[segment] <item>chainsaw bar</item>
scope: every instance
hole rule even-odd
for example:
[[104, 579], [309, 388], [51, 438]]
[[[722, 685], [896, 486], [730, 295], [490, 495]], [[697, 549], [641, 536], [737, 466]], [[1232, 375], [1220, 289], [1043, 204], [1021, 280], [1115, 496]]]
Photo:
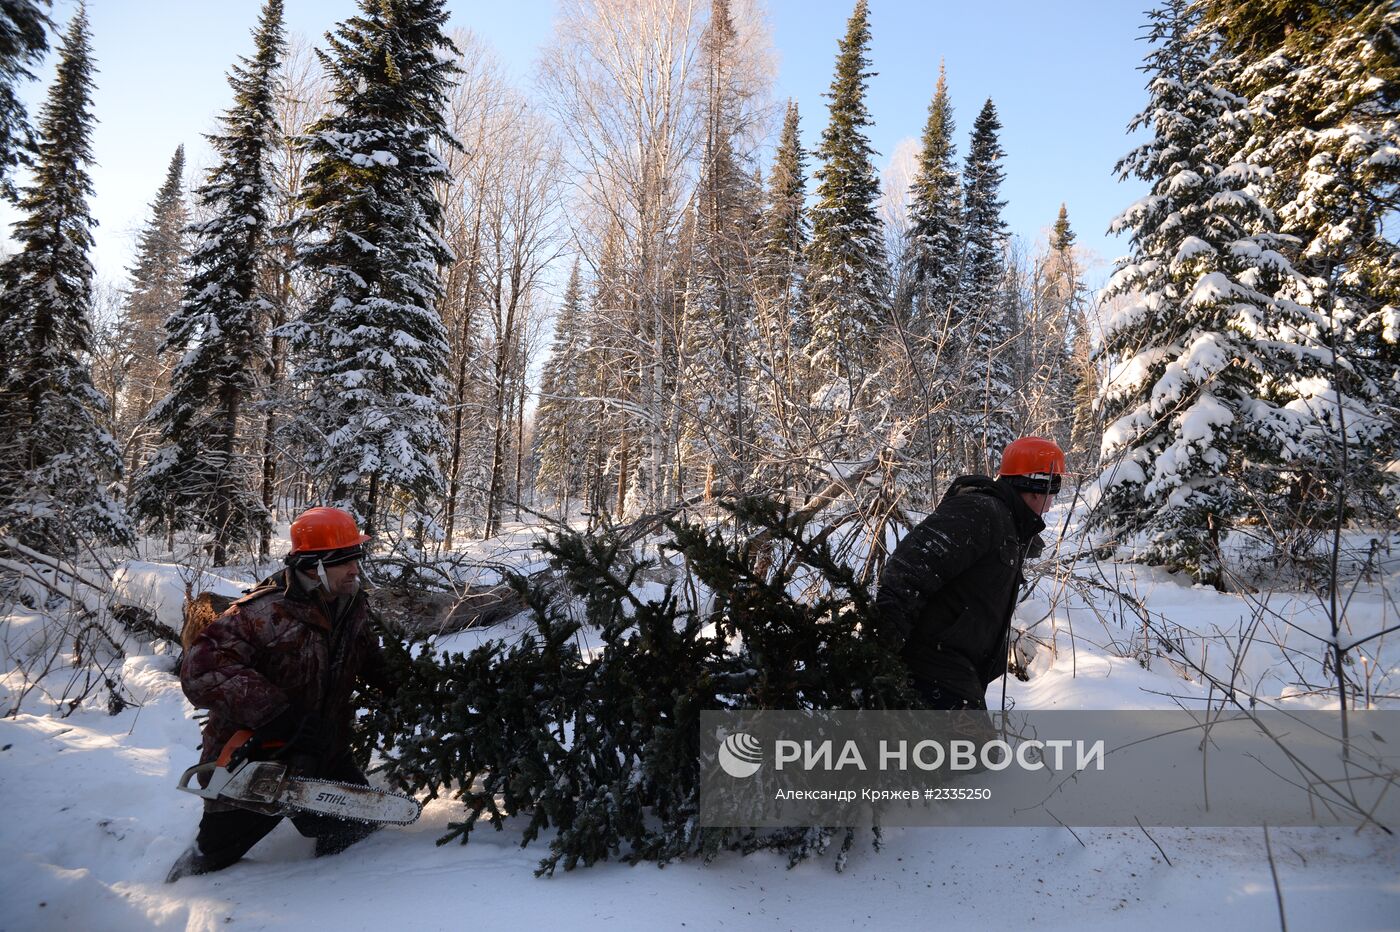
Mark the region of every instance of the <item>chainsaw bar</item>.
[[[189, 768], [181, 778], [178, 788], [204, 798], [272, 815], [283, 815], [293, 812], [306, 812], [361, 822], [406, 825], [416, 821], [421, 811], [421, 803], [409, 796], [364, 785], [310, 778], [288, 776], [286, 764], [269, 761], [246, 761], [230, 769], [210, 762]], [[202, 773], [210, 774], [207, 786], [191, 785], [191, 778]]]
[[417, 800], [402, 794], [373, 788], [369, 786], [309, 778], [292, 777], [288, 779], [278, 799], [281, 804], [299, 810], [350, 820], [388, 824], [407, 825], [417, 821], [421, 811], [421, 805]]

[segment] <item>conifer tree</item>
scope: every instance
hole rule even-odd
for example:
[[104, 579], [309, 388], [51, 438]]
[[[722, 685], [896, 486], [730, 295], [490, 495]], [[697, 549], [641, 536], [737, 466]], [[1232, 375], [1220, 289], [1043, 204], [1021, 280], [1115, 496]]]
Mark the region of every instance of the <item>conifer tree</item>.
[[1052, 227], [1050, 243], [1052, 251], [1062, 254], [1072, 250], [1076, 237], [1069, 224], [1066, 204], [1062, 203], [1056, 221]]
[[[812, 393], [810, 369], [804, 352], [812, 333], [806, 290], [806, 253], [811, 234], [806, 205], [806, 156], [800, 138], [800, 115], [796, 102], [789, 99], [767, 187], [764, 208], [760, 223], [756, 288], [755, 400], [762, 417], [766, 418], [777, 459], [785, 464], [797, 461], [808, 446], [803, 427], [811, 421], [806, 407]], [[793, 476], [786, 464], [771, 479], [781, 488], [802, 490], [802, 476]]]
[[1061, 414], [1057, 436], [1065, 441], [1061, 444], [1077, 471], [1089, 471], [1097, 466], [1101, 436], [1096, 408], [1099, 380], [1087, 304], [1074, 255], [1075, 235], [1069, 223], [1066, 205], [1062, 204], [1051, 233], [1048, 255], [1041, 271], [1045, 304], [1057, 310], [1064, 327], [1061, 346], [1063, 371], [1055, 383], [1059, 394], [1057, 411]]
[[165, 337], [165, 322], [179, 311], [186, 276], [188, 208], [184, 196], [185, 152], [181, 144], [172, 156], [165, 179], [150, 207], [150, 218], [138, 239], [136, 260], [130, 271], [130, 284], [122, 309], [121, 333], [125, 386], [116, 416], [118, 438], [126, 445], [130, 474], [136, 474], [147, 453], [147, 431], [142, 427], [154, 404], [169, 391], [169, 359], [159, 352]]
[[910, 207], [909, 264], [913, 275], [911, 326], [917, 335], [941, 334], [949, 319], [960, 276], [962, 209], [960, 183], [955, 162], [953, 109], [948, 95], [945, 69], [941, 66], [921, 142]]
[[93, 223], [86, 200], [93, 190], [87, 168], [91, 161], [93, 66], [86, 8], [78, 7], [60, 44], [56, 78], [41, 109], [33, 183], [23, 191], [17, 206], [23, 215], [12, 228], [21, 250], [0, 268], [0, 530], [44, 551], [68, 554], [86, 542], [130, 543], [131, 525], [110, 491], [120, 472], [120, 457], [111, 436], [100, 427], [107, 401], [93, 387], [90, 370], [92, 281], [93, 271], [88, 255]]
[[1081, 306], [1075, 314], [1069, 362], [1072, 379], [1071, 392], [1070, 441], [1065, 450], [1075, 471], [1084, 474], [1094, 474], [1099, 466], [1102, 440], [1102, 421], [1099, 413], [1098, 402], [1101, 386], [1097, 353], [1086, 307]]
[[760, 290], [766, 300], [779, 308], [799, 345], [804, 345], [810, 336], [810, 325], [803, 310], [803, 295], [805, 280], [805, 255], [810, 238], [810, 224], [806, 208], [806, 156], [800, 140], [800, 118], [797, 102], [789, 100], [785, 109], [784, 120], [768, 183], [761, 235]]
[[962, 211], [960, 181], [955, 163], [953, 110], [948, 96], [945, 70], [942, 66], [930, 105], [910, 189], [909, 228], [905, 237], [902, 264], [906, 277], [900, 312], [907, 318], [904, 331], [905, 375], [895, 383], [902, 391], [898, 404], [905, 417], [913, 417], [909, 439], [899, 454], [908, 463], [906, 493], [915, 507], [929, 506], [939, 493], [937, 477], [948, 446], [947, 436], [953, 425], [946, 418], [949, 402], [955, 395], [964, 356], [956, 346], [957, 329], [951, 326], [960, 276]]
[[307, 227], [315, 239], [302, 251], [302, 267], [313, 277], [313, 294], [302, 318], [288, 327], [299, 381], [306, 386], [305, 416], [315, 422], [324, 439], [309, 452], [327, 499], [352, 508], [370, 531], [384, 527], [391, 512], [399, 509], [418, 525], [430, 513], [430, 499], [441, 493], [442, 478], [437, 463], [446, 386], [447, 336], [437, 307], [442, 293], [438, 270], [450, 258], [438, 232], [442, 213], [433, 185], [447, 177], [437, 145], [454, 145], [443, 112], [450, 81], [458, 70], [451, 58], [453, 46], [442, 30], [447, 18], [443, 0], [361, 0], [361, 14], [345, 21], [326, 37], [331, 50], [321, 56], [334, 87], [332, 111], [310, 129], [308, 147], [311, 163], [306, 180]]
[[998, 198], [1004, 176], [1001, 160], [1006, 156], [998, 137], [1001, 125], [993, 102], [989, 97], [975, 121], [963, 175], [964, 203], [963, 224], [964, 256], [958, 306], [961, 317], [975, 317], [992, 301], [1001, 277], [1006, 228], [1000, 212], [1006, 203]]
[[[1235, 415], [1218, 397], [1240, 385], [1239, 373], [1226, 367], [1213, 312], [1221, 298], [1231, 298], [1238, 284], [1215, 271], [1223, 232], [1232, 239], [1244, 232], [1237, 220], [1218, 216], [1207, 204], [1220, 188], [1257, 211], [1257, 199], [1242, 194], [1209, 151], [1232, 102], [1203, 80], [1210, 48], [1192, 32], [1198, 19], [1185, 0], [1168, 0], [1150, 13], [1149, 102], [1129, 128], [1148, 127], [1154, 136], [1118, 163], [1119, 176], [1136, 175], [1152, 183], [1152, 192], [1117, 219], [1113, 230], [1131, 229], [1134, 251], [1122, 263], [1104, 295], [1138, 287], [1144, 297], [1105, 322], [1104, 340], [1111, 372], [1102, 392], [1106, 423], [1099, 524], [1121, 535], [1144, 529], [1150, 536], [1147, 559], [1192, 570], [1198, 581], [1221, 581], [1217, 542], [1225, 521], [1239, 513], [1242, 498], [1227, 468], [1228, 435]], [[1200, 282], [1207, 284], [1198, 308], [1194, 299]], [[1212, 226], [1229, 224], [1211, 236]]]
[[[365, 723], [364, 743], [392, 749], [387, 776], [402, 789], [437, 794], [451, 784], [463, 787], [466, 818], [448, 824], [442, 841], [469, 841], [475, 828], [519, 815], [527, 844], [546, 827], [555, 829], [537, 875], [611, 859], [665, 863], [688, 856], [713, 857], [723, 850], [775, 850], [794, 863], [827, 850], [836, 835], [838, 869], [854, 841], [854, 830], [818, 827], [759, 830], [696, 827], [701, 776], [699, 713], [716, 709], [896, 709], [910, 706], [905, 673], [896, 656], [869, 634], [874, 601], [856, 573], [834, 556], [824, 534], [809, 534], [789, 513], [768, 500], [744, 500], [730, 507], [735, 522], [763, 529], [780, 555], [771, 574], [756, 568], [748, 540], [730, 542], [722, 532], [670, 523], [674, 540], [664, 548], [680, 553], [691, 576], [686, 586], [715, 595], [704, 612], [691, 609], [672, 585], [644, 601], [632, 589], [646, 567], [615, 534], [563, 534], [539, 545], [555, 572], [550, 581], [509, 580], [531, 610], [533, 625], [521, 638], [488, 641], [466, 654], [390, 648], [390, 661], [401, 690]], [[582, 619], [597, 629], [597, 647], [586, 660], [577, 643]]]
[[962, 255], [959, 282], [949, 323], [957, 371], [944, 380], [952, 399], [946, 429], [956, 464], [963, 469], [988, 471], [997, 455], [1014, 436], [1012, 429], [1014, 387], [1011, 360], [1012, 321], [1007, 320], [1002, 288], [1005, 280], [1005, 250], [1007, 235], [999, 193], [1004, 174], [1001, 162], [1005, 154], [997, 137], [1001, 127], [993, 100], [987, 100], [975, 121], [963, 173]]
[[1318, 338], [1329, 330], [1324, 315], [1286, 296], [1303, 279], [1280, 250], [1288, 247], [1262, 197], [1266, 169], [1230, 158], [1239, 150], [1247, 102], [1210, 79], [1216, 36], [1196, 28], [1200, 11], [1186, 0], [1170, 0], [1150, 14], [1149, 103], [1132, 127], [1148, 127], [1153, 137], [1120, 162], [1118, 172], [1148, 181], [1152, 191], [1115, 221], [1114, 228], [1131, 231], [1132, 249], [1105, 290], [1105, 296], [1140, 295], [1104, 323], [1104, 348], [1111, 368], [1102, 395], [1106, 422], [1098, 522], [1123, 538], [1141, 531], [1139, 552], [1145, 559], [1190, 571], [1198, 581], [1224, 586], [1219, 540], [1237, 518], [1260, 508], [1257, 491], [1301, 459], [1329, 429], [1315, 410], [1292, 404], [1287, 389], [1299, 379], [1325, 379], [1336, 353]]
[[48, 30], [50, 23], [47, 13], [52, 0], [5, 0], [0, 6], [0, 196], [13, 203], [18, 195], [14, 186], [14, 172], [19, 165], [28, 162], [34, 146], [26, 109], [18, 94], [19, 82], [32, 80], [34, 76], [30, 69], [40, 63], [48, 49]]
[[1073, 398], [1077, 379], [1070, 358], [1074, 327], [1082, 314], [1083, 289], [1073, 251], [1075, 236], [1069, 223], [1066, 205], [1062, 204], [1051, 230], [1046, 252], [1037, 260], [1028, 318], [1019, 337], [1024, 364], [1019, 380], [1021, 397], [1025, 400], [1024, 432], [1052, 438], [1068, 451], [1073, 420]]
[[534, 444], [538, 465], [538, 482], [541, 488], [549, 490], [565, 509], [571, 495], [580, 489], [585, 457], [590, 441], [586, 406], [580, 400], [587, 355], [586, 311], [578, 261], [573, 267], [554, 330], [554, 339], [541, 378], [540, 401], [537, 409]]
[[[1400, 207], [1400, 8], [1383, 0], [1350, 0], [1340, 3], [1298, 2], [1262, 7], [1233, 0], [1204, 2], [1202, 29], [1220, 37], [1222, 43], [1211, 71], [1215, 80], [1246, 98], [1250, 130], [1232, 157], [1266, 168], [1270, 174], [1262, 186], [1265, 204], [1276, 214], [1278, 232], [1297, 239], [1282, 248], [1302, 277], [1284, 282], [1279, 296], [1315, 310], [1328, 320], [1322, 340], [1350, 357], [1358, 372], [1334, 366], [1324, 379], [1291, 379], [1278, 386], [1279, 400], [1328, 421], [1328, 428], [1305, 456], [1313, 460], [1290, 485], [1303, 484], [1324, 509], [1329, 476], [1340, 477], [1342, 455], [1337, 442], [1345, 433], [1350, 444], [1347, 481], [1352, 503], [1373, 508], [1381, 503], [1365, 495], [1385, 481], [1379, 469], [1396, 455], [1395, 406], [1400, 400], [1400, 338], [1400, 245], [1384, 224]], [[1333, 388], [1345, 394], [1350, 401], [1340, 409]], [[1286, 331], [1273, 338], [1293, 342]]]
[[269, 231], [272, 188], [268, 167], [277, 138], [274, 98], [280, 60], [285, 48], [282, 0], [266, 0], [255, 35], [255, 54], [236, 63], [227, 78], [235, 99], [221, 117], [220, 131], [208, 138], [220, 159], [197, 192], [204, 221], [190, 230], [195, 243], [189, 262], [192, 269], [180, 310], [167, 321], [163, 351], [180, 355], [170, 377], [170, 393], [152, 410], [150, 418], [160, 437], [160, 447], [147, 461], [136, 487], [136, 507], [144, 520], [167, 529], [193, 529], [212, 535], [214, 564], [225, 565], [231, 546], [257, 541], [268, 518], [257, 490], [256, 466], [249, 450], [250, 405], [265, 352], [266, 301], [260, 290], [260, 272]]
[[866, 84], [870, 77], [868, 52], [871, 40], [867, 0], [857, 1], [838, 51], [835, 74], [828, 93], [830, 118], [816, 153], [822, 164], [816, 171], [818, 201], [811, 210], [813, 226], [807, 283], [813, 330], [807, 353], [824, 372], [851, 381], [871, 361], [878, 335], [886, 322], [890, 282], [882, 232], [876, 208], [880, 185], [872, 163], [873, 150], [864, 131], [872, 122], [865, 103]]

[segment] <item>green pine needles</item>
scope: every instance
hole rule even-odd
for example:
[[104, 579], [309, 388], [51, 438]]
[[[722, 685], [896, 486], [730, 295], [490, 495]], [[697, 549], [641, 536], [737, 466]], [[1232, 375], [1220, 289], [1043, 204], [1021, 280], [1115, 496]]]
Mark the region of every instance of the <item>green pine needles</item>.
[[772, 830], [698, 827], [700, 714], [704, 710], [908, 708], [904, 670], [894, 656], [866, 634], [874, 603], [854, 572], [836, 559], [821, 535], [809, 536], [784, 507], [758, 498], [727, 505], [738, 527], [755, 529], [749, 537], [689, 524], [670, 524], [671, 541], [660, 549], [680, 556], [689, 578], [663, 585], [645, 582], [657, 563], [638, 559], [615, 535], [562, 534], [542, 545], [555, 572], [547, 581], [512, 579], [529, 606], [535, 629], [512, 643], [491, 640], [467, 654], [392, 648], [403, 686], [398, 698], [369, 718], [366, 740], [389, 750], [389, 776], [403, 789], [459, 796], [467, 812], [438, 843], [467, 839], [483, 819], [500, 829], [506, 816], [526, 817], [523, 844], [555, 829], [538, 875], [609, 859], [664, 863], [687, 856], [710, 860], [724, 850], [784, 852], [793, 864], [827, 850], [839, 837], [838, 868], [855, 841], [855, 830], [824, 827]]
[[847, 378], [870, 361], [875, 349], [877, 335], [886, 319], [890, 287], [888, 266], [876, 208], [880, 186], [872, 161], [875, 154], [865, 131], [873, 122], [865, 102], [867, 82], [875, 73], [868, 70], [871, 38], [867, 0], [858, 0], [840, 44], [832, 85], [827, 93], [830, 119], [815, 153], [822, 163], [816, 172], [817, 200], [812, 209], [812, 237], [808, 247], [809, 272], [807, 280], [813, 330], [806, 352], [822, 370]]

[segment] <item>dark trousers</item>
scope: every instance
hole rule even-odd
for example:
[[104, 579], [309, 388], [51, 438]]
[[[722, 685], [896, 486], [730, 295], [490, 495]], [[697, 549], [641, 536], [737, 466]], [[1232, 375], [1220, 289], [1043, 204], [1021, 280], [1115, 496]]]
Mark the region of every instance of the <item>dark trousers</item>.
[[926, 710], [951, 711], [976, 710], [987, 710], [984, 698], [972, 699], [955, 694], [943, 687], [935, 681], [912, 677], [911, 682], [915, 690], [922, 699], [922, 708]]
[[[208, 871], [220, 870], [238, 861], [260, 840], [273, 830], [283, 817], [266, 815], [246, 810], [219, 805], [207, 808], [200, 822], [197, 837], [198, 849], [205, 859]], [[300, 835], [316, 838], [315, 853], [318, 857], [337, 853], [378, 830], [381, 826], [308, 813], [303, 813], [289, 817]], [[321, 778], [366, 786], [368, 781], [347, 755], [338, 764], [318, 774]]]
[[[952, 692], [935, 681], [911, 677], [911, 683], [922, 701], [921, 710], [974, 713], [950, 717], [952, 721], [949, 737], [971, 740], [979, 744], [999, 737], [998, 733], [983, 698], [968, 698]], [[969, 772], [979, 773], [988, 769], [980, 762]]]

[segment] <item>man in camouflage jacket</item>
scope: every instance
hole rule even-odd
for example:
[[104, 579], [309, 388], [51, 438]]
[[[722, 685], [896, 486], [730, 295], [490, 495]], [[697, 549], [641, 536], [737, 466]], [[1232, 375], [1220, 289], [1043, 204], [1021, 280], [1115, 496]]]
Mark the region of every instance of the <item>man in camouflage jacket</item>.
[[[202, 763], [214, 760], [238, 730], [253, 730], [250, 746], [275, 746], [255, 756], [285, 759], [294, 773], [359, 784], [368, 782], [351, 759], [349, 745], [354, 716], [352, 695], [359, 679], [383, 690], [388, 687], [380, 645], [369, 621], [366, 597], [359, 587], [359, 563], [367, 537], [358, 533], [350, 514], [320, 507], [300, 516], [292, 525], [293, 548], [285, 569], [260, 583], [204, 629], [187, 649], [180, 671], [183, 690], [193, 705], [210, 710], [203, 730]], [[207, 800], [196, 841], [174, 866], [167, 879], [219, 870], [233, 863], [276, 826], [280, 818]], [[291, 819], [301, 834], [316, 838], [316, 856], [337, 853], [372, 832], [373, 826], [303, 813]]]
[[1005, 673], [1010, 625], [1026, 556], [1038, 554], [1044, 514], [1058, 489], [1065, 468], [1063, 454], [1052, 441], [1027, 436], [1007, 446], [998, 478], [963, 476], [953, 482], [935, 511], [901, 540], [880, 577], [876, 606], [881, 636], [902, 655], [924, 708], [940, 710], [986, 709], [985, 690]]

